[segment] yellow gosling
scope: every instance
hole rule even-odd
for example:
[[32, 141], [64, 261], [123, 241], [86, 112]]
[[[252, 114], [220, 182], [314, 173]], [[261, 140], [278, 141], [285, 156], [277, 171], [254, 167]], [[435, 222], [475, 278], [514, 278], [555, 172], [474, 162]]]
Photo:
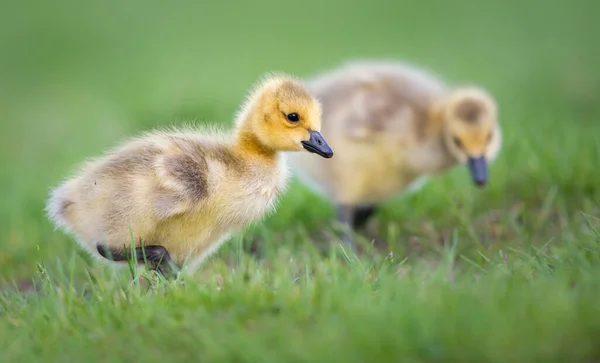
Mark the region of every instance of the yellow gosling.
[[147, 261], [150, 267], [168, 275], [189, 259], [191, 268], [195, 267], [218, 248], [231, 234], [256, 221], [275, 209], [278, 196], [285, 190], [288, 178], [288, 169], [282, 152], [304, 150], [330, 159], [334, 152], [321, 135], [321, 109], [319, 103], [301, 82], [285, 74], [272, 74], [256, 84], [236, 116], [234, 131], [231, 135], [223, 131], [190, 128], [178, 130], [153, 131], [125, 142], [121, 146], [85, 163], [77, 174], [52, 191], [46, 209], [50, 219], [59, 227], [73, 235], [80, 244], [93, 255], [117, 262], [125, 262], [130, 256], [130, 230], [133, 235], [138, 262]]
[[353, 247], [354, 240], [349, 231], [361, 228], [374, 212], [377, 205], [401, 193], [417, 190], [429, 176], [441, 173], [457, 165], [468, 165], [474, 184], [482, 186], [488, 180], [488, 166], [496, 157], [501, 147], [502, 139], [495, 100], [483, 89], [475, 86], [449, 87], [429, 72], [404, 63], [368, 61], [355, 61], [305, 81], [311, 91], [321, 102], [323, 109], [322, 134], [336, 151], [337, 157], [326, 163], [300, 154], [290, 155], [290, 165], [302, 181], [337, 205], [337, 221], [345, 227], [344, 241]]

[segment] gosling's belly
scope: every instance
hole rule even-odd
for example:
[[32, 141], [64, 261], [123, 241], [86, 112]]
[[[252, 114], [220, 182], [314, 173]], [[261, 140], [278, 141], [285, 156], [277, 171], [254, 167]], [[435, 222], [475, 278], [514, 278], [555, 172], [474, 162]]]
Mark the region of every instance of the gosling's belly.
[[240, 231], [252, 221], [261, 219], [264, 215], [273, 205], [275, 195], [264, 197], [260, 194], [250, 202], [230, 203], [229, 208], [208, 208], [203, 212], [187, 217], [180, 217], [162, 225], [155, 242], [165, 247], [175, 262], [180, 264], [186, 261], [196, 263], [216, 251], [232, 234]]
[[406, 188], [410, 181], [399, 178], [377, 178], [376, 177], [369, 178], [364, 184], [359, 200], [361, 204], [370, 204], [379, 203], [389, 199], [402, 192]]
[[[423, 187], [427, 181], [427, 176], [420, 176], [418, 177], [408, 177], [380, 182], [378, 186], [376, 180], [372, 180], [370, 184], [374, 186], [372, 190], [374, 202], [382, 202], [401, 195], [405, 195], [415, 193]], [[364, 194], [368, 196], [368, 193]]]
[[155, 238], [155, 243], [166, 248], [172, 258], [176, 263], [181, 264], [184, 262], [197, 259], [201, 256], [206, 255], [208, 251], [214, 251], [224, 239], [235, 227], [232, 223], [219, 223], [215, 218], [211, 218], [196, 216], [196, 218], [189, 218], [174, 220], [167, 224], [163, 224], [160, 228]]
[[333, 188], [333, 192], [337, 201], [344, 204], [359, 205], [370, 205], [380, 203], [395, 196], [400, 193], [408, 187], [414, 179], [412, 176], [404, 175], [398, 171], [396, 166], [379, 162], [359, 168], [348, 170], [344, 170], [338, 175], [332, 179]]

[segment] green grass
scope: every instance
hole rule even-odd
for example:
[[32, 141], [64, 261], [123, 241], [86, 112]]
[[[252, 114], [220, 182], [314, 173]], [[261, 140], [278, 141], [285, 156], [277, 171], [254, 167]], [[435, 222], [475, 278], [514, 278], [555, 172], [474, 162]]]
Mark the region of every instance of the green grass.
[[[473, 1], [330, 1], [221, 3], [140, 1], [83, 3], [67, 0], [52, 2], [7, 0], [0, 11], [0, 303], [0, 361], [199, 361], [441, 361], [593, 362], [600, 361], [600, 186], [600, 90], [599, 3], [591, 0]], [[82, 160], [144, 129], [196, 119], [200, 122], [229, 122], [247, 87], [264, 71], [281, 70], [305, 77], [353, 58], [404, 58], [433, 69], [452, 83], [474, 82], [486, 86], [498, 99], [505, 142], [499, 158], [491, 168], [491, 183], [484, 189], [474, 189], [462, 167], [434, 180], [418, 193], [387, 202], [377, 216], [375, 245], [366, 239], [358, 256], [343, 253], [331, 231], [333, 208], [295, 181], [276, 214], [231, 240], [193, 276], [185, 276], [185, 283], [161, 281], [143, 271], [113, 270], [90, 261], [68, 236], [54, 230], [42, 212], [49, 188], [61, 181]]]
[[42, 268], [35, 295], [7, 294], [0, 305], [7, 311], [6, 334], [10, 338], [2, 351], [6, 361], [37, 361], [42, 357], [47, 361], [82, 360], [149, 361], [334, 361], [355, 362], [372, 361], [481, 361], [556, 362], [591, 361], [600, 354], [597, 338], [600, 332], [599, 305], [600, 252], [598, 237], [589, 236], [591, 241], [575, 244], [561, 254], [510, 249], [489, 258], [489, 263], [456, 265], [456, 249], [450, 247], [439, 259], [437, 266], [420, 263], [405, 265], [392, 256], [367, 264], [352, 259], [346, 260], [333, 257], [323, 259], [303, 253], [281, 253], [272, 261], [260, 263], [245, 256], [232, 269], [222, 262], [214, 262], [210, 272], [200, 281], [189, 281], [185, 285], [158, 283], [154, 290], [112, 279], [110, 275], [91, 275], [85, 289], [74, 287], [69, 276], [74, 273], [67, 266], [63, 274], [48, 276]]

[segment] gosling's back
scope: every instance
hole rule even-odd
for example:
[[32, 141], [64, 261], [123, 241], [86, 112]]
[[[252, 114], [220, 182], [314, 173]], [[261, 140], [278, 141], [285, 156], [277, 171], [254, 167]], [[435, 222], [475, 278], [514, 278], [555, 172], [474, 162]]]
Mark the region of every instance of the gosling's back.
[[448, 159], [424, 150], [439, 147], [437, 140], [431, 140], [431, 136], [440, 125], [431, 122], [432, 107], [448, 92], [446, 85], [435, 76], [408, 64], [370, 61], [349, 63], [338, 69], [307, 80], [307, 84], [323, 106], [322, 132], [332, 147], [338, 150], [337, 156], [327, 163], [307, 158], [303, 155], [290, 155], [290, 162], [300, 177], [317, 191], [341, 204], [356, 205], [369, 205], [386, 199], [414, 183], [418, 183], [422, 170], [440, 168], [450, 163]]

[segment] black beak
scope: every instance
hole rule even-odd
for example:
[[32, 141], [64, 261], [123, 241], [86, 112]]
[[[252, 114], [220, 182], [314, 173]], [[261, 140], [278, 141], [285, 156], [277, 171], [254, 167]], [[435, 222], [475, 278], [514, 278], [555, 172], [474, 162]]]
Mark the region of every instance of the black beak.
[[470, 157], [468, 160], [468, 165], [472, 178], [474, 182], [477, 186], [483, 186], [486, 184], [488, 177], [488, 170], [486, 158], [482, 156], [476, 158]]
[[325, 158], [329, 158], [333, 157], [333, 151], [327, 143], [319, 132], [315, 131], [309, 130], [310, 134], [310, 139], [307, 141], [301, 141], [305, 149], [312, 153], [315, 153]]

